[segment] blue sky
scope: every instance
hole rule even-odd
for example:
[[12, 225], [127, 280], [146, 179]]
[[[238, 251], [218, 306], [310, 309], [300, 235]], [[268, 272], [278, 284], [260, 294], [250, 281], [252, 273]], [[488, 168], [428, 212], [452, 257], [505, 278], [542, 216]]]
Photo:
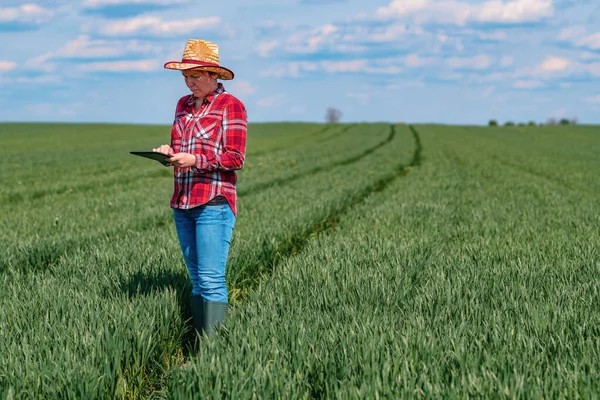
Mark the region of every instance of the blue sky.
[[600, 9], [594, 0], [268, 0], [212, 2], [189, 0], [2, 0], [0, 7], [0, 121], [48, 121], [170, 124], [177, 98], [188, 93], [179, 72], [162, 69], [165, 62], [180, 59], [186, 39], [206, 39], [219, 44], [221, 64], [235, 71], [236, 78], [224, 84], [227, 90], [245, 102], [251, 122], [282, 121], [323, 121], [326, 108], [332, 106], [342, 110], [342, 121], [394, 121], [463, 124], [486, 124], [489, 119], [544, 122], [549, 117], [578, 119], [582, 123], [600, 123]]

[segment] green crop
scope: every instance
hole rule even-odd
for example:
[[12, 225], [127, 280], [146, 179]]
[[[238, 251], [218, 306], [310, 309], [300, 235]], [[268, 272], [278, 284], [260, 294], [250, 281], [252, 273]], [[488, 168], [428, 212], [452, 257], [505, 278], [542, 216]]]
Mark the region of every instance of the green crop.
[[600, 249], [600, 182], [600, 128], [591, 126], [492, 128], [371, 124], [250, 124], [246, 167], [239, 175], [239, 210], [227, 271], [232, 312], [215, 337], [194, 345], [190, 334], [188, 300], [190, 289], [168, 205], [172, 183], [169, 168], [129, 155], [129, 150], [144, 150], [169, 141], [169, 127], [116, 125], [0, 124], [0, 144], [4, 150], [0, 172], [0, 389], [1, 398], [182, 398], [542, 398], [590, 398], [600, 392]]

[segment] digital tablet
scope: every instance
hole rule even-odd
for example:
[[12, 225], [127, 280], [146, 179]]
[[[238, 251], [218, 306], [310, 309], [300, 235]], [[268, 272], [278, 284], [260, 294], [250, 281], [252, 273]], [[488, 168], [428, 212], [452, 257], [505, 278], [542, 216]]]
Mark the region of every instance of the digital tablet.
[[130, 153], [138, 156], [143, 157], [157, 161], [163, 164], [163, 165], [170, 164], [167, 160], [173, 156], [166, 154], [158, 152], [148, 151], [131, 151]]

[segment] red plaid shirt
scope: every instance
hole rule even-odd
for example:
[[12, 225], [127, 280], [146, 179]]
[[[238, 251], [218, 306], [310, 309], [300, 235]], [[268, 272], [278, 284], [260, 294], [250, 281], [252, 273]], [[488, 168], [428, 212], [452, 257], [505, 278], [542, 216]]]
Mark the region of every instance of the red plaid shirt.
[[246, 109], [242, 102], [227, 92], [220, 82], [218, 88], [206, 97], [198, 113], [194, 110], [195, 98], [191, 94], [181, 98], [178, 102], [171, 134], [171, 146], [175, 153], [186, 152], [196, 156], [196, 167], [182, 168], [174, 166], [174, 192], [170, 204], [172, 208], [187, 209], [203, 205], [220, 194], [225, 197], [233, 212], [237, 216], [236, 175], [235, 171], [243, 167], [245, 156], [247, 121]]

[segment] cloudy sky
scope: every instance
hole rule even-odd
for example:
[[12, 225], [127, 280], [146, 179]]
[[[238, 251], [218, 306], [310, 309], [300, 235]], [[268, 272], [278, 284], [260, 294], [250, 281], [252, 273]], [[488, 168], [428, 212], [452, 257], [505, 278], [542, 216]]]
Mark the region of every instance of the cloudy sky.
[[600, 8], [595, 0], [237, 0], [204, 2], [197, 0], [0, 0], [0, 121], [54, 121], [170, 124], [177, 98], [188, 93], [179, 72], [162, 69], [165, 62], [180, 59], [187, 38], [207, 39], [219, 44], [221, 64], [233, 70], [237, 77], [224, 86], [246, 104], [250, 121], [322, 121], [328, 105], [342, 110], [342, 121], [395, 121], [464, 124], [486, 124], [491, 117], [503, 121], [544, 121], [549, 117], [577, 117], [581, 123], [600, 123]]

